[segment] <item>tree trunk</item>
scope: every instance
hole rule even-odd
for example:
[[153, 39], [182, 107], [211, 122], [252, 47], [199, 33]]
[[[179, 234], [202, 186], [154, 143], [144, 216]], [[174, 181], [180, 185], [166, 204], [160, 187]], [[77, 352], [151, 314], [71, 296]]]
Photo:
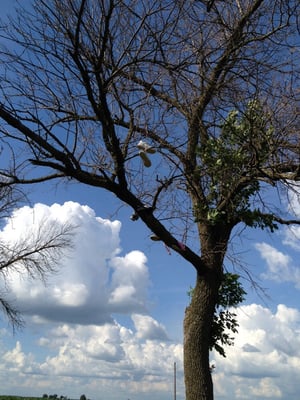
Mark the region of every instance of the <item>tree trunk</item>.
[[185, 378], [186, 400], [213, 400], [213, 386], [209, 362], [209, 350], [211, 334], [211, 329], [220, 280], [218, 278], [219, 274], [214, 271], [210, 271], [203, 275], [198, 274], [196, 285], [193, 292], [191, 303], [186, 310], [184, 324], [184, 362]]

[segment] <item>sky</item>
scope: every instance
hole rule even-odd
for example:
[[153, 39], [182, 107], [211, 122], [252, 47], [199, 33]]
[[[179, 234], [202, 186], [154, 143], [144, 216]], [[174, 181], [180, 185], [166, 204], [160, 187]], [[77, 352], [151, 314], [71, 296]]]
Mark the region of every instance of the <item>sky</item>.
[[[11, 298], [23, 314], [26, 324], [22, 330], [14, 333], [2, 314], [0, 329], [0, 383], [1, 393], [28, 396], [41, 396], [45, 393], [78, 398], [84, 393], [89, 399], [110, 400], [120, 399], [143, 400], [157, 398], [166, 400], [173, 396], [173, 381], [174, 361], [177, 368], [177, 399], [184, 400], [182, 357], [182, 321], [188, 301], [187, 291], [193, 284], [195, 276], [192, 267], [183, 263], [175, 253], [170, 254], [162, 244], [149, 240], [150, 232], [138, 221], [130, 221], [131, 210], [122, 206], [116, 213], [118, 201], [102, 191], [75, 184], [69, 186], [44, 184], [31, 191], [32, 204], [16, 210], [6, 221], [0, 235], [0, 239], [10, 242], [34, 232], [43, 220], [61, 225], [67, 222], [75, 226], [73, 247], [61, 259], [58, 272], [48, 277], [46, 286], [38, 280], [13, 272], [8, 277]], [[248, 232], [242, 246], [244, 260], [259, 285], [265, 289], [265, 293], [253, 291], [246, 279], [242, 281], [248, 293], [247, 299], [237, 310], [239, 329], [234, 346], [226, 348], [227, 358], [212, 353], [211, 362], [216, 366], [213, 375], [216, 399], [298, 399], [300, 388], [299, 376], [300, 366], [300, 320], [299, 291], [300, 287], [299, 244], [300, 228], [281, 229], [272, 235], [256, 231]], [[296, 215], [300, 216], [300, 207], [295, 195], [292, 201]]]
[[[24, 315], [25, 327], [14, 333], [4, 316], [0, 313], [0, 395], [38, 396], [56, 394], [78, 399], [83, 393], [91, 400], [165, 400], [173, 398], [173, 382], [174, 362], [177, 368], [177, 400], [184, 400], [182, 343], [183, 339], [182, 324], [185, 309], [189, 301], [187, 293], [194, 283], [195, 275], [194, 269], [160, 243], [150, 241], [150, 232], [139, 222], [130, 220], [131, 210], [117, 201], [113, 196], [100, 190], [76, 184], [45, 184], [30, 189], [29, 197], [30, 205], [18, 209], [6, 220], [0, 235], [0, 240], [13, 242], [27, 235], [33, 235], [39, 227], [39, 222], [46, 219], [50, 225], [70, 223], [76, 226], [73, 237], [74, 245], [62, 258], [56, 273], [48, 277], [46, 285], [23, 274], [12, 272], [8, 277], [9, 297]], [[242, 282], [248, 294], [246, 299], [236, 310], [239, 326], [234, 345], [225, 349], [227, 358], [211, 353], [211, 363], [215, 366], [213, 377], [216, 400], [249, 399], [253, 400], [264, 399], [298, 400], [300, 391], [300, 270], [299, 266], [300, 228], [281, 228], [273, 234], [248, 229], [233, 239], [235, 250], [259, 287], [256, 291], [247, 278], [247, 274], [239, 270], [243, 277]], [[293, 211], [299, 218], [300, 206], [297, 197], [292, 196]], [[2, 0], [1, 4], [8, 13], [16, 1]], [[226, 265], [231, 271], [231, 259], [227, 258]], [[283, 198], [281, 207], [289, 209]], [[4, 288], [0, 276], [0, 291]]]

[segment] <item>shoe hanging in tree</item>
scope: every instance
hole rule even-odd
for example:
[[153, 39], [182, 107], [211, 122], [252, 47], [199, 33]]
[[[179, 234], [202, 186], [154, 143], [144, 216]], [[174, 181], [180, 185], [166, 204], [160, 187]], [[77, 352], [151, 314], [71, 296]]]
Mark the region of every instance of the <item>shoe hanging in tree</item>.
[[143, 160], [144, 166], [148, 168], [151, 167], [151, 162], [147, 155], [144, 151], [139, 151], [139, 154], [142, 160]]
[[147, 153], [154, 154], [156, 152], [155, 148], [145, 142], [141, 140], [140, 140], [138, 144], [137, 145], [138, 149]]
[[137, 148], [140, 150], [139, 153], [140, 156], [143, 161], [145, 167], [149, 168], [150, 166], [151, 168], [151, 162], [147, 154], [153, 154], [157, 151], [152, 146], [141, 140], [140, 140], [138, 144], [137, 143]]

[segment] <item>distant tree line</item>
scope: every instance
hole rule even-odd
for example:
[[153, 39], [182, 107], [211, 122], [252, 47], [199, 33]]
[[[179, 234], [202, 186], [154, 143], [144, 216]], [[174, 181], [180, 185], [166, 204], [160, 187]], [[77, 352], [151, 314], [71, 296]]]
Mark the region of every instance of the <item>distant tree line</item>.
[[[69, 400], [69, 398], [68, 397], [63, 395], [59, 396], [57, 394], [53, 394], [47, 395], [49, 394], [43, 394], [42, 398], [45, 399], [50, 399]], [[80, 400], [88, 400], [84, 394], [83, 393], [80, 397]]]
[[[0, 395], [0, 400], [34, 400], [47, 399], [52, 400], [50, 399], [63, 400], [69, 400], [71, 399], [67, 396], [63, 396], [65, 395], [58, 396], [57, 394], [49, 394], [49, 395], [45, 393], [45, 394], [42, 395], [42, 397], [28, 397], [22, 396], [4, 395]], [[89, 400], [84, 394], [80, 396], [80, 400]]]

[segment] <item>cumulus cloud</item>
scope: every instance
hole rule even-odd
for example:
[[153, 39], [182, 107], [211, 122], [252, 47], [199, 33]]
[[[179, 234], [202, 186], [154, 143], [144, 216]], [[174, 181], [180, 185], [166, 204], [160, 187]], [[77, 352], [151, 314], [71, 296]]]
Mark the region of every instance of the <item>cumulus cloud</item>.
[[[81, 382], [88, 382], [88, 390], [89, 396], [96, 398], [101, 387], [101, 397], [114, 399], [120, 398], [120, 393], [124, 393], [125, 398], [144, 393], [143, 398], [147, 398], [146, 392], [151, 397], [168, 398], [172, 385], [173, 362], [177, 362], [179, 372], [178, 389], [182, 391], [182, 345], [141, 336], [139, 326], [134, 331], [114, 321], [114, 323], [100, 326], [92, 325], [77, 325], [61, 324], [50, 329], [39, 338], [37, 345], [36, 354], [40, 352], [47, 354], [44, 358], [38, 357], [34, 358], [30, 353], [26, 353], [19, 342], [10, 350], [0, 354], [3, 361], [0, 367], [0, 384], [3, 391], [14, 373], [15, 387], [25, 387], [27, 383], [31, 381], [31, 388], [35, 388], [43, 382], [48, 381], [46, 393], [50, 391], [51, 385], [58, 391], [71, 395], [75, 393], [73, 387], [83, 389]], [[143, 325], [160, 325], [153, 319]], [[146, 316], [139, 316], [141, 321]], [[1, 380], [7, 374], [7, 379]], [[135, 321], [139, 317], [135, 315]]]
[[[52, 218], [54, 223], [70, 222], [77, 226], [73, 251], [62, 260], [59, 273], [49, 279], [46, 288], [40, 282], [15, 274], [10, 277], [11, 289], [23, 312], [31, 317], [31, 321], [41, 326], [34, 325], [36, 342], [35, 347], [29, 349], [18, 340], [11, 346], [4, 346], [4, 332], [0, 338], [0, 356], [3, 361], [0, 367], [0, 387], [5, 392], [15, 388], [16, 394], [29, 395], [57, 392], [77, 399], [84, 392], [91, 398], [101, 397], [116, 400], [121, 398], [168, 399], [173, 387], [173, 363], [178, 363], [177, 398], [184, 399], [182, 366], [183, 362], [182, 345], [169, 339], [169, 333], [162, 323], [147, 314], [147, 291], [149, 284], [149, 274], [146, 256], [141, 251], [131, 251], [122, 256], [119, 237], [121, 225], [118, 221], [110, 221], [97, 217], [91, 208], [71, 202], [62, 205], [26, 207], [18, 210], [2, 230], [10, 238], [38, 225], [39, 218]], [[300, 311], [281, 304], [273, 311], [256, 303], [236, 309], [240, 327], [234, 346], [226, 348], [227, 359], [214, 354], [212, 362], [217, 366], [213, 374], [216, 398], [256, 400], [265, 398], [286, 400], [297, 399], [300, 388], [298, 377], [300, 368]], [[293, 261], [289, 255], [265, 243], [255, 245], [267, 265], [266, 278], [279, 282], [299, 282]], [[121, 323], [119, 317], [121, 313], [131, 318], [130, 328]]]
[[[50, 329], [40, 337], [37, 346], [44, 351], [45, 357], [35, 356], [23, 349], [19, 341], [9, 350], [0, 349], [2, 363], [0, 367], [0, 384], [3, 391], [13, 378], [16, 385], [25, 388], [40, 388], [40, 393], [47, 392], [55, 386], [56, 391], [78, 396], [84, 392], [94, 399], [101, 393], [101, 397], [113, 399], [124, 398], [158, 398], [166, 400], [172, 391], [174, 360], [178, 367], [178, 399], [184, 399], [182, 364], [182, 344], [150, 338], [151, 327], [163, 328], [158, 322], [144, 315], [133, 315], [134, 329], [129, 329], [116, 321], [101, 326], [89, 325], [60, 324]], [[274, 311], [256, 304], [252, 304], [236, 309], [240, 325], [234, 346], [227, 348], [227, 359], [213, 353], [213, 361], [216, 367], [213, 374], [216, 398], [256, 400], [267, 399], [298, 399], [300, 384], [298, 377], [300, 368], [300, 310], [280, 304]]]
[[[168, 396], [172, 382], [173, 363], [177, 360], [179, 372], [182, 364], [182, 345], [171, 341], [164, 326], [147, 314], [147, 293], [150, 282], [146, 256], [140, 251], [131, 251], [123, 256], [121, 252], [119, 235], [121, 226], [120, 222], [106, 220], [96, 216], [91, 208], [72, 202], [61, 205], [56, 204], [49, 207], [41, 204], [17, 210], [0, 233], [10, 240], [38, 227], [40, 220], [46, 218], [56, 224], [63, 224], [67, 221], [77, 227], [74, 236], [74, 246], [70, 253], [61, 260], [58, 273], [49, 277], [46, 288], [41, 281], [31, 279], [25, 274], [12, 273], [9, 278], [10, 289], [16, 299], [16, 304], [27, 317], [31, 327], [37, 332], [34, 356], [19, 341], [9, 350], [0, 347], [0, 355], [3, 363], [0, 367], [0, 385], [3, 390], [10, 387], [19, 388], [22, 394], [32, 395], [32, 388], [40, 389], [41, 393], [49, 392], [51, 387], [69, 396], [79, 397], [81, 393], [75, 394], [73, 387], [77, 385], [83, 393], [84, 387], [88, 384], [86, 392], [90, 397], [94, 386], [94, 397], [96, 397], [101, 383], [103, 397], [120, 398], [120, 392], [129, 398], [131, 393], [143, 393], [146, 400], [148, 393]], [[116, 319], [122, 313], [131, 319], [131, 329], [118, 323]]]
[[24, 315], [30, 315], [34, 317], [34, 321], [48, 320], [61, 322], [87, 324], [104, 324], [113, 322], [112, 314], [117, 313], [129, 314], [139, 312], [145, 312], [147, 300], [147, 288], [149, 284], [148, 268], [146, 264], [147, 260], [144, 254], [138, 251], [132, 251], [124, 256], [120, 255], [120, 242], [119, 233], [122, 224], [118, 221], [109, 221], [96, 216], [92, 209], [74, 202], [67, 202], [62, 205], [56, 204], [49, 206], [37, 203], [33, 208], [25, 207], [18, 209], [7, 222], [0, 235], [10, 241], [26, 235], [27, 230], [33, 231], [38, 228], [41, 221], [47, 219], [48, 223], [59, 224], [68, 223], [75, 226], [73, 249], [67, 256], [62, 259], [59, 268], [59, 272], [48, 279], [46, 288], [40, 280], [33, 280], [23, 272], [22, 274], [15, 272], [10, 274], [8, 281], [11, 292], [16, 301], [16, 305]]
[[142, 315], [134, 314], [132, 317], [135, 327], [137, 331], [137, 337], [142, 339], [157, 340], [161, 340], [163, 341], [168, 340], [168, 336], [165, 327], [159, 323], [151, 317], [147, 315]]
[[288, 255], [268, 244], [263, 242], [264, 243], [257, 243], [255, 247], [259, 252], [262, 258], [266, 261], [267, 267], [267, 271], [261, 274], [261, 278], [272, 280], [279, 283], [286, 282], [290, 282], [294, 283], [297, 288], [300, 289], [300, 269], [293, 264], [293, 259]]
[[137, 311], [143, 311], [144, 307], [144, 298], [149, 282], [148, 271], [146, 264], [147, 259], [143, 253], [139, 251], [132, 251], [124, 257], [115, 257], [111, 259], [110, 264], [113, 270], [112, 279], [112, 290], [109, 297], [109, 304], [116, 310], [120, 312], [127, 312], [134, 309]]
[[[156, 338], [153, 340], [148, 337], [141, 337], [139, 329], [133, 331], [121, 325], [115, 321], [113, 324], [108, 324], [101, 326], [74, 326], [64, 325], [49, 331], [45, 337], [40, 338], [39, 345], [59, 349], [57, 353], [54, 357], [47, 357], [46, 362], [40, 365], [41, 371], [47, 374], [66, 374], [73, 375], [77, 373], [87, 376], [105, 376], [110, 377], [112, 372], [121, 379], [125, 379], [129, 375], [134, 376], [155, 373], [162, 373], [165, 368], [170, 368], [170, 364], [171, 360], [181, 359], [182, 347], [178, 345], [161, 341]], [[158, 324], [154, 319], [151, 323]]]
[[22, 351], [21, 347], [21, 343], [17, 340], [15, 348], [5, 353], [4, 354], [2, 358], [3, 362], [6, 364], [7, 368], [11, 371], [18, 370], [23, 368], [25, 364], [25, 355]]
[[278, 305], [275, 312], [256, 304], [239, 307], [237, 311], [237, 317], [240, 325], [238, 334], [235, 341], [235, 346], [227, 348], [227, 358], [225, 359], [216, 354], [214, 362], [216, 366], [214, 377], [219, 392], [226, 398], [239, 398], [256, 400], [263, 398], [280, 398], [284, 399], [297, 398], [300, 388], [300, 383], [297, 383], [300, 365], [300, 314], [299, 310], [282, 305]]

